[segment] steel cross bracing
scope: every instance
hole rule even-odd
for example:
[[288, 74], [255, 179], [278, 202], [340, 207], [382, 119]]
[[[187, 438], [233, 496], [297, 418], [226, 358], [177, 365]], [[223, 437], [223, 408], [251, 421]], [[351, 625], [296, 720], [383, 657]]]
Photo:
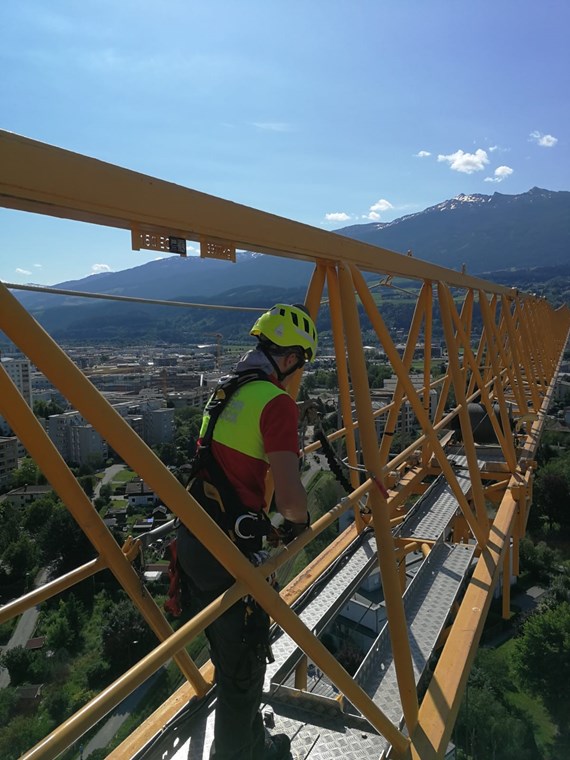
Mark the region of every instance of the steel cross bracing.
[[[265, 689], [267, 701], [262, 710], [270, 709], [277, 731], [286, 731], [292, 738], [294, 757], [328, 760], [337, 757], [362, 758], [381, 755], [391, 745], [382, 737], [377, 735], [352, 705], [341, 700], [338, 690], [322, 673], [316, 682], [301, 690], [295, 688], [290, 674], [304, 655], [286, 632], [281, 632], [272, 644], [275, 662], [267, 667]], [[416, 503], [403, 524], [396, 529], [396, 535], [436, 541], [434, 548], [423, 561], [404, 594], [404, 606], [411, 639], [415, 682], [418, 686], [463, 586], [473, 558], [475, 545], [447, 544], [442, 540], [459, 506], [441, 475]], [[301, 598], [299, 615], [309, 628], [319, 634], [329, 624], [375, 564], [376, 541], [372, 533], [365, 533], [351, 549], [347, 560], [326, 579], [304, 604]], [[387, 623], [385, 623], [354, 677], [372, 699], [394, 723], [402, 726], [403, 718]], [[213, 735], [212, 711], [215, 703], [184, 724], [176, 720], [177, 727], [154, 748], [140, 755], [148, 760], [170, 757], [168, 747], [176, 760], [189, 757], [206, 760]], [[469, 478], [459, 477], [462, 490], [467, 495], [470, 485]]]
[[[376, 546], [376, 539], [373, 533], [365, 533], [360, 537], [358, 547], [348, 554], [348, 558], [327, 582], [320, 586], [298, 613], [300, 617], [310, 630], [320, 634], [346, 601], [350, 598], [367, 574], [377, 565]], [[284, 631], [280, 631], [272, 646], [275, 662], [267, 667], [264, 691], [271, 694], [283, 683], [302, 655], [296, 643]]]
[[[163, 664], [174, 657], [186, 683], [109, 757], [113, 760], [134, 757], [186, 702], [206, 693], [213, 680], [211, 664], [199, 670], [184, 648], [216, 615], [245, 593], [252, 593], [286, 633], [275, 642], [288, 666], [267, 685], [271, 690], [303, 651], [323, 674], [321, 697], [296, 689], [297, 706], [305, 699], [313, 711], [294, 709], [282, 700], [302, 684], [303, 657], [278, 694], [270, 693], [276, 711], [276, 728], [294, 735], [294, 745], [310, 759], [376, 757], [389, 740], [395, 756], [431, 760], [444, 756], [499, 573], [511, 565], [518, 574], [518, 549], [531, 505], [536, 452], [554, 390], [570, 325], [570, 310], [553, 308], [543, 299], [433, 264], [268, 214], [18, 136], [0, 131], [0, 206], [130, 230], [133, 240], [178, 237], [199, 241], [203, 256], [239, 248], [314, 262], [305, 302], [313, 318], [328, 308], [339, 392], [340, 426], [330, 440], [344, 440], [353, 491], [269, 564], [267, 575], [291, 559], [350, 508], [356, 521], [278, 595], [268, 585], [262, 570], [256, 571], [62, 350], [0, 283], [0, 329], [139, 475], [237, 579], [234, 588], [175, 632], [131, 565], [139, 553], [136, 540], [119, 548], [75, 477], [5, 371], [0, 366], [0, 410], [95, 549], [96, 559], [0, 608], [0, 624], [104, 569], [110, 570], [160, 640], [156, 648], [23, 755], [28, 760], [50, 760], [66, 750]], [[349, 555], [354, 539], [368, 527], [374, 528], [398, 688], [387, 706], [380, 697], [390, 678], [386, 677], [373, 701], [311, 632], [321, 630], [369, 564]], [[394, 342], [363, 272], [404, 278], [420, 287], [403, 355]], [[364, 318], [398, 379], [380, 440], [377, 435], [363, 342]], [[473, 546], [479, 557], [424, 689], [420, 665], [428, 659], [469, 566]], [[488, 452], [477, 446], [467, 405], [480, 402], [490, 417], [498, 447]], [[410, 407], [420, 432], [415, 442], [391, 459], [392, 440], [404, 402]], [[432, 348], [437, 319], [443, 330], [445, 365], [443, 377], [432, 376]], [[428, 557], [404, 596], [406, 556], [420, 551]], [[423, 375], [418, 388], [411, 376], [415, 350], [424, 339]], [[323, 581], [298, 617], [289, 607], [321, 577]], [[452, 420], [460, 423], [462, 448], [451, 449], [447, 432]], [[405, 519], [411, 497], [425, 492], [432, 476], [442, 475]], [[205, 734], [195, 733], [190, 756], [201, 757]], [[167, 758], [181, 745], [180, 726], [173, 727]], [[509, 585], [503, 581], [503, 615], [509, 616]], [[342, 702], [351, 702], [366, 719], [341, 711]], [[417, 648], [425, 612], [429, 636]], [[335, 719], [315, 714], [315, 708], [335, 710]], [[451, 584], [437, 590], [435, 606], [429, 585]], [[403, 713], [409, 737], [397, 729]], [[342, 594], [333, 586], [345, 571]], [[432, 391], [439, 395], [434, 412], [429, 401]], [[488, 500], [497, 506], [489, 518]], [[297, 395], [299, 377], [290, 393]]]

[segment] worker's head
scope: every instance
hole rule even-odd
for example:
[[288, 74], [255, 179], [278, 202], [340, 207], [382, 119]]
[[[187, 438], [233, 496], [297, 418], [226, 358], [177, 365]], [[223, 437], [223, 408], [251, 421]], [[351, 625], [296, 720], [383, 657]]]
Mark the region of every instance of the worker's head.
[[318, 339], [316, 327], [307, 310], [303, 305], [276, 304], [273, 308], [261, 315], [252, 327], [250, 333], [258, 338], [260, 348], [270, 360], [280, 381], [284, 379], [303, 366], [306, 361], [312, 361], [315, 357], [317, 349]]

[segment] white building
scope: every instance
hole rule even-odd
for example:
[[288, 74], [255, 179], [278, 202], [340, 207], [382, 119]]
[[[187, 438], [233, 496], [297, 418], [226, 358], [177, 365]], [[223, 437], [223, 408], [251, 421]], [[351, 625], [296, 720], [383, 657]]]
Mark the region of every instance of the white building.
[[162, 408], [149, 411], [143, 414], [144, 432], [144, 440], [150, 446], [171, 442], [174, 436], [174, 408]]
[[[32, 408], [32, 397], [31, 380], [30, 363], [27, 358], [15, 358], [3, 357], [1, 360], [2, 366], [28, 405]], [[4, 417], [0, 416], [0, 435], [5, 436], [10, 436], [12, 431], [7, 421]]]
[[63, 458], [68, 462], [76, 464], [85, 464], [92, 458], [99, 457], [106, 460], [108, 453], [107, 444], [95, 428], [86, 421], [78, 411], [72, 411], [50, 416], [48, 420], [47, 431], [50, 438]]

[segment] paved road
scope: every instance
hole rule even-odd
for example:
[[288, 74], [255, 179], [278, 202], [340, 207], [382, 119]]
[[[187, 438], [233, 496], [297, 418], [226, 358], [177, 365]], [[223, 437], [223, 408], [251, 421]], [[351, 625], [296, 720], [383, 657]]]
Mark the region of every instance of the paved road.
[[[100, 748], [105, 748], [114, 737], [121, 726], [134, 710], [139, 702], [153, 685], [163, 670], [161, 667], [157, 672], [152, 675], [147, 681], [142, 684], [130, 695], [122, 701], [103, 724], [99, 730], [83, 748], [81, 755], [77, 755], [76, 760], [78, 760], [81, 756], [82, 760], [86, 760], [92, 752]], [[76, 742], [81, 746], [81, 741]]]
[[[25, 646], [28, 640], [32, 637], [36, 627], [39, 611], [37, 606], [28, 610], [22, 614], [9, 641], [5, 646], [1, 648], [3, 652], [19, 646]], [[7, 669], [0, 668], [0, 688], [4, 688], [10, 684], [10, 678]], [[45, 569], [39, 572], [35, 579], [34, 583], [35, 587], [43, 585], [46, 581], [48, 573]]]
[[124, 469], [127, 466], [124, 464], [114, 464], [107, 468], [106, 468], [102, 479], [98, 481], [94, 488], [93, 500], [98, 497], [102, 485], [111, 482], [117, 473]]

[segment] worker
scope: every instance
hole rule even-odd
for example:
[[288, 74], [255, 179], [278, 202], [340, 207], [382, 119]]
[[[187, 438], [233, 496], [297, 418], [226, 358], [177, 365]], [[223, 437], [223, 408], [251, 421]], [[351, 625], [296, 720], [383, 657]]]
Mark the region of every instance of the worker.
[[[236, 365], [234, 378], [241, 378], [242, 383], [226, 402], [227, 384], [223, 393], [224, 405], [212, 427], [213, 407], [210, 402], [206, 407], [198, 444], [198, 463], [189, 490], [253, 564], [261, 564], [262, 537], [271, 529], [266, 513], [265, 482], [269, 467], [273, 478], [276, 509], [284, 519], [279, 535], [286, 544], [308, 527], [307, 495], [300, 479], [297, 424], [298, 416], [297, 405], [286, 390], [295, 374], [306, 362], [314, 359], [317, 348], [317, 333], [314, 323], [303, 305], [278, 304], [258, 318], [249, 333], [257, 338], [257, 346], [246, 353]], [[260, 708], [266, 665], [271, 659], [268, 614], [250, 597], [245, 597], [223, 614], [206, 629], [212, 660], [216, 670], [216, 708], [213, 743], [210, 757], [219, 760], [279, 760], [290, 757], [290, 738], [284, 734], [269, 735], [264, 728]], [[234, 578], [185, 526], [178, 528], [178, 556], [180, 565], [189, 582], [193, 612], [198, 611], [234, 583]]]

